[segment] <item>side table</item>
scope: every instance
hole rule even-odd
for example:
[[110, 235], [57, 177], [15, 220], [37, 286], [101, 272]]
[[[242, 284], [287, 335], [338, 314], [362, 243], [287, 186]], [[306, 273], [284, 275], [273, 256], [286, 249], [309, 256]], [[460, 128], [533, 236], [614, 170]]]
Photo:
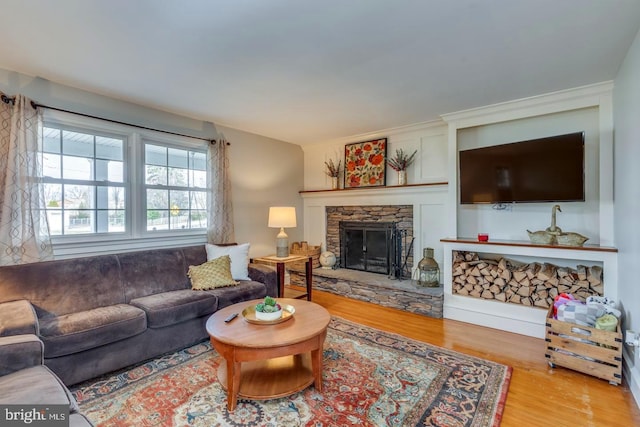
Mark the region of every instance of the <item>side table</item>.
[[[300, 299], [305, 298], [309, 301], [311, 301], [312, 295], [312, 257], [310, 257], [299, 255], [291, 255], [287, 257], [278, 257], [274, 255], [270, 255], [268, 256], [253, 258], [252, 262], [260, 264], [272, 265], [276, 267], [279, 287], [279, 293], [278, 297], [283, 298], [283, 297]], [[305, 262], [306, 293], [299, 291], [284, 286], [285, 276], [285, 269], [286, 265], [296, 262]]]

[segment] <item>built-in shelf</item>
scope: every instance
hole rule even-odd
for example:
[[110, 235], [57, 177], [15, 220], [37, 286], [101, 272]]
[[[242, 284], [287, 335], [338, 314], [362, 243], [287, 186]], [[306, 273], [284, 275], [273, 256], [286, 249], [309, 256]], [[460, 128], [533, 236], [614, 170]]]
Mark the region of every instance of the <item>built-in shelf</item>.
[[476, 252], [482, 254], [492, 254], [506, 257], [513, 256], [544, 262], [596, 263], [603, 268], [604, 295], [617, 301], [617, 260], [618, 252], [617, 248], [594, 245], [576, 246], [542, 245], [533, 244], [527, 241], [493, 240], [486, 242], [480, 242], [475, 238], [444, 238], [440, 240], [443, 245], [444, 318], [457, 320], [540, 338], [544, 338], [545, 332], [546, 310], [535, 307], [525, 306], [455, 294], [452, 293], [453, 274], [452, 269], [452, 251]]
[[582, 246], [572, 246], [552, 245], [536, 244], [526, 241], [496, 240], [491, 240], [486, 242], [482, 242], [472, 238], [444, 238], [439, 241], [446, 243], [461, 243], [475, 245], [484, 246], [492, 245], [497, 246], [524, 247], [546, 249], [571, 250], [596, 251], [607, 252], [618, 252], [618, 248], [589, 244]]
[[395, 185], [386, 186], [368, 187], [364, 187], [341, 189], [313, 190], [303, 190], [299, 191], [300, 194], [319, 193], [333, 193], [340, 192], [363, 191], [363, 190], [370, 191], [376, 191], [392, 189], [400, 189], [405, 188], [420, 187], [439, 186], [448, 185], [448, 182], [436, 182], [432, 183], [421, 183], [417, 184]]

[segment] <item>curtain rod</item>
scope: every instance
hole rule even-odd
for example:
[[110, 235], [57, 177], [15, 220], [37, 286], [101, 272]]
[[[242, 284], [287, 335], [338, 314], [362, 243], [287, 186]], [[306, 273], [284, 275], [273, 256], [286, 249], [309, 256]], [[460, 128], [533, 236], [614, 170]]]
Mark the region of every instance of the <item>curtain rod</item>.
[[[197, 139], [207, 141], [212, 144], [216, 144], [217, 140], [193, 136], [170, 131], [152, 128], [110, 119], [95, 116], [83, 113], [76, 112], [55, 107], [52, 107], [44, 105], [31, 101], [31, 104], [34, 109], [43, 108], [81, 116], [89, 118], [101, 120], [122, 125], [136, 127], [141, 129], [164, 133], [182, 137]], [[1, 99], [4, 103], [13, 104], [15, 97], [9, 97], [2, 93]], [[231, 145], [227, 140], [226, 145]]]

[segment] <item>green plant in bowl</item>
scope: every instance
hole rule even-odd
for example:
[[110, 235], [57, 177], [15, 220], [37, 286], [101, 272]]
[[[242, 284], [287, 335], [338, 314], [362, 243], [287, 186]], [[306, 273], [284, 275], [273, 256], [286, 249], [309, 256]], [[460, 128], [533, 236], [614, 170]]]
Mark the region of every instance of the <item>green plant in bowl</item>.
[[255, 306], [255, 315], [258, 320], [276, 320], [282, 316], [282, 308], [280, 304], [278, 304], [275, 298], [268, 296], [260, 303]]

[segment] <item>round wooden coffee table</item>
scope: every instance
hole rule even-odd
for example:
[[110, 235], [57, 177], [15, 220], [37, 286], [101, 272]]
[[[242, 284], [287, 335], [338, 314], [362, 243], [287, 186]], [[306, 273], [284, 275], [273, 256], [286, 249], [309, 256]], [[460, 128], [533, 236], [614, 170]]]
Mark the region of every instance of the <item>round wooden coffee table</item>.
[[[321, 306], [312, 302], [295, 299], [279, 298], [278, 302], [282, 305], [288, 304], [295, 307], [295, 314], [289, 319], [279, 324], [255, 324], [247, 322], [241, 314], [246, 307], [253, 306], [263, 300], [256, 300], [239, 303], [223, 308], [212, 315], [205, 323], [213, 347], [227, 362], [219, 364], [218, 379], [227, 391], [227, 406], [229, 411], [235, 410], [238, 396], [257, 400], [277, 398], [292, 394], [314, 384], [317, 390], [322, 391], [322, 367], [323, 347], [330, 318], [330, 314]], [[234, 313], [238, 313], [237, 317], [227, 324], [224, 320]]]

